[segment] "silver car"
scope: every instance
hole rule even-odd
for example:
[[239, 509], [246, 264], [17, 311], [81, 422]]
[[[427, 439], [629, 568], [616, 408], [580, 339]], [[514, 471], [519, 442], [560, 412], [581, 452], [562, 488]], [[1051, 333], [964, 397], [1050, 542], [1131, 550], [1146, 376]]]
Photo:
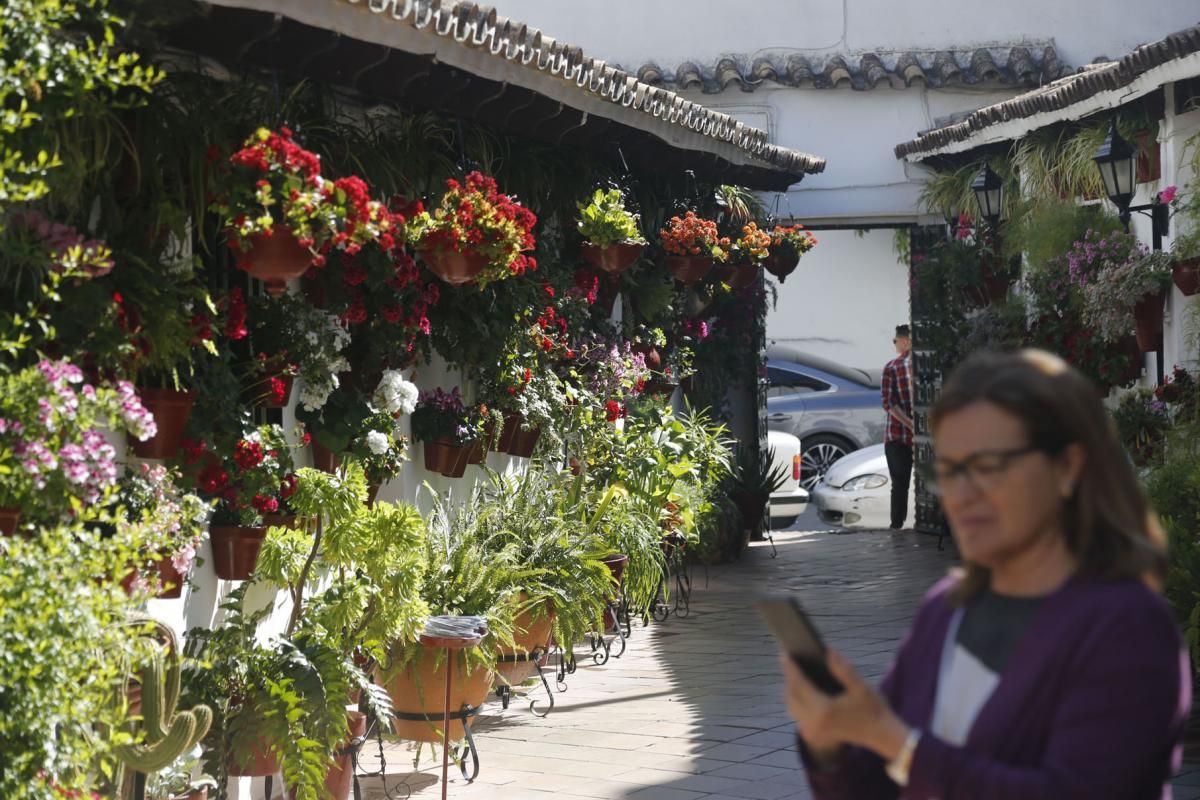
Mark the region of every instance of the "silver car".
[[881, 404], [879, 373], [848, 367], [780, 344], [767, 349], [769, 387], [767, 403], [769, 428], [793, 434], [802, 441], [802, 486], [811, 492], [828, 469], [843, 456], [867, 446], [883, 442], [886, 420]]

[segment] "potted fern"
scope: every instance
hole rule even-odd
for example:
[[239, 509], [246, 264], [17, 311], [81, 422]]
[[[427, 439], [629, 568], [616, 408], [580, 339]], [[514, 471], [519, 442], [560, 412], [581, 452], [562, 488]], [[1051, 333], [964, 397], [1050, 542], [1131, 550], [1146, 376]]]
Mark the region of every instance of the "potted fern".
[[745, 546], [751, 533], [760, 530], [765, 509], [771, 495], [780, 489], [789, 478], [784, 466], [775, 466], [775, 450], [771, 448], [761, 455], [752, 448], [743, 446], [739, 453], [731, 496], [742, 515], [745, 534], [738, 547], [738, 552], [730, 554], [736, 557]]
[[442, 742], [443, 733], [441, 726], [446, 708], [445, 690], [447, 671], [454, 670], [449, 708], [451, 718], [449, 738], [456, 742], [465, 736], [464, 725], [469, 715], [462, 709], [479, 709], [490, 690], [499, 648], [513, 648], [513, 622], [516, 591], [513, 585], [513, 574], [520, 566], [514, 548], [497, 549], [490, 545], [486, 520], [491, 512], [478, 491], [463, 505], [451, 509], [444, 498], [434, 493], [432, 511], [426, 521], [421, 556], [425, 563], [439, 566], [423, 573], [418, 594], [432, 616], [471, 616], [485, 619], [488, 631], [478, 647], [455, 651], [448, 658], [444, 649], [427, 647], [406, 638], [393, 639], [379, 668], [380, 683], [389, 691], [396, 718], [394, 732], [399, 738], [421, 742]]
[[589, 264], [606, 272], [616, 274], [624, 271], [638, 260], [647, 244], [640, 232], [638, 215], [627, 210], [623, 193], [617, 188], [607, 190], [597, 189], [588, 203], [577, 203], [580, 215], [577, 226], [580, 233], [586, 240], [582, 247], [582, 255]]

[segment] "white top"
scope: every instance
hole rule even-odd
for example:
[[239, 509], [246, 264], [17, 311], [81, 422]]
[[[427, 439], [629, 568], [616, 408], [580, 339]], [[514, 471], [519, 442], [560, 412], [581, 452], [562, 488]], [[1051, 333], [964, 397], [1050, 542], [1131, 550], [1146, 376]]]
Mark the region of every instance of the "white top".
[[964, 744], [977, 716], [999, 682], [1000, 675], [990, 669], [955, 640], [963, 614], [962, 609], [957, 609], [951, 620], [943, 647], [938, 680], [936, 697], [930, 732], [949, 744], [960, 746]]

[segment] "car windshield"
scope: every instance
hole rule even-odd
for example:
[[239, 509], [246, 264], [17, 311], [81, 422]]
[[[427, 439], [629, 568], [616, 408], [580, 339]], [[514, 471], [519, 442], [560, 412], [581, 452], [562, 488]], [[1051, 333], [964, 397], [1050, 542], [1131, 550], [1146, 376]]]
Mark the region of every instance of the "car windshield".
[[866, 370], [847, 366], [816, 356], [784, 346], [773, 346], [768, 348], [766, 354], [768, 359], [776, 359], [782, 361], [786, 361], [820, 370], [841, 379], [872, 388], [880, 388], [882, 370]]

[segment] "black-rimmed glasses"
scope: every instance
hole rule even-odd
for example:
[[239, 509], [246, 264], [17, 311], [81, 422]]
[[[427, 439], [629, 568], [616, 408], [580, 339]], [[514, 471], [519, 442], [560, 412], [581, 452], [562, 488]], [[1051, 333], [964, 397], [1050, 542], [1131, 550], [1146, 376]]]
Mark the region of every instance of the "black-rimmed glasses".
[[995, 488], [1014, 461], [1019, 458], [1033, 453], [1044, 452], [1043, 448], [1036, 446], [1001, 450], [991, 450], [976, 452], [960, 462], [955, 462], [940, 458], [935, 458], [932, 479], [929, 488], [934, 495], [942, 495], [958, 476], [962, 476], [978, 491], [985, 492]]

